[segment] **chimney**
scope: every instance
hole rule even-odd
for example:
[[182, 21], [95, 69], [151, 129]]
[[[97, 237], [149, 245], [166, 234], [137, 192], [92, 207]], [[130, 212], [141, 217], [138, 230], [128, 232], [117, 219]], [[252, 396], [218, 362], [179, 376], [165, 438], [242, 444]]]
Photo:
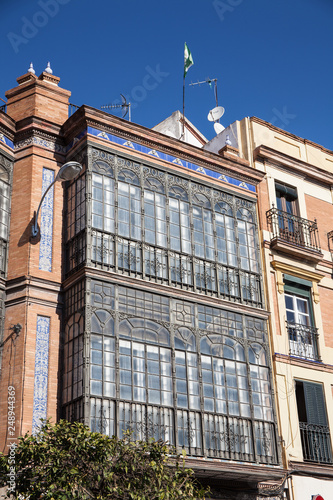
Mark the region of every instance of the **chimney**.
[[6, 92], [7, 102], [7, 114], [16, 121], [32, 116], [47, 120], [56, 124], [61, 125], [68, 119], [68, 111], [69, 99], [71, 92], [59, 87], [60, 78], [53, 75], [49, 64], [43, 73], [38, 77], [34, 73], [32, 63], [27, 73], [17, 78], [18, 86]]

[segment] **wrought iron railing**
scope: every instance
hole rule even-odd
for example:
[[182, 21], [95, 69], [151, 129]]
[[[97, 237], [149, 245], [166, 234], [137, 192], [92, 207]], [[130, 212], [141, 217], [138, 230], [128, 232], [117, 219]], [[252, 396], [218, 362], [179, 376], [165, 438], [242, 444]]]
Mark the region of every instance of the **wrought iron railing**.
[[81, 107], [70, 103], [69, 102], [68, 109], [68, 117], [72, 116], [72, 115]]
[[332, 450], [329, 427], [321, 425], [300, 422], [300, 429], [304, 461], [309, 461], [313, 462], [331, 464], [333, 463], [332, 456]]
[[280, 239], [306, 249], [320, 251], [320, 247], [318, 229], [316, 219], [313, 221], [308, 220], [297, 216], [277, 209], [274, 207], [266, 212], [267, 221], [269, 229], [273, 234], [273, 239], [279, 238]]
[[[205, 261], [189, 255], [151, 246], [141, 242], [132, 241], [93, 229], [92, 234], [92, 252], [91, 259], [94, 266], [109, 270], [113, 270], [120, 273], [161, 283], [168, 284], [175, 287], [204, 293], [229, 299], [234, 301], [262, 307], [262, 300], [260, 278], [259, 274], [231, 267], [214, 262]], [[73, 241], [71, 245], [76, 249], [79, 245]], [[71, 251], [75, 257], [78, 252], [70, 250]], [[77, 261], [72, 261], [74, 266]]]
[[286, 323], [289, 336], [289, 341], [290, 355], [297, 356], [302, 358], [316, 360], [320, 360], [318, 349], [318, 329], [314, 327], [287, 321]]
[[275, 465], [278, 463], [276, 442], [275, 427], [273, 423], [253, 420], [244, 418], [227, 416], [180, 409], [176, 410], [172, 408], [120, 401], [117, 406], [115, 401], [91, 398], [91, 426], [92, 430], [109, 434], [123, 435], [126, 430], [133, 431], [133, 438], [145, 440], [150, 438], [163, 439], [179, 449], [185, 449], [188, 455], [195, 456], [204, 456], [246, 462], [255, 462]]

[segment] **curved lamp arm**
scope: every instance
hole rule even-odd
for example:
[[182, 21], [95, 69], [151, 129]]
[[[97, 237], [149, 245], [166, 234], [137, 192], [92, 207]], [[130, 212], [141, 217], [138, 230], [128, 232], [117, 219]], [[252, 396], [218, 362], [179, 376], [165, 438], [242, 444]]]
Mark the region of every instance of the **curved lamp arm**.
[[37, 212], [34, 212], [34, 222], [32, 226], [32, 237], [36, 237], [39, 231], [38, 226], [38, 218], [40, 209], [45, 197], [54, 184], [58, 181], [65, 182], [63, 181], [71, 180], [77, 177], [82, 170], [82, 166], [80, 163], [72, 161], [65, 164], [61, 167], [53, 182], [48, 186], [41, 199], [38, 207]]

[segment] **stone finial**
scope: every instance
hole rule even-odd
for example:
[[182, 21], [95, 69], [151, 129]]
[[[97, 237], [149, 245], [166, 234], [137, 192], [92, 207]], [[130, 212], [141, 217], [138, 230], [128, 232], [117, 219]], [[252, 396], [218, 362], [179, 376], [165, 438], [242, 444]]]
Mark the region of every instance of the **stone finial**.
[[29, 73], [35, 74], [35, 71], [33, 67], [33, 63], [31, 61], [30, 66], [28, 70], [28, 74]]
[[50, 66], [50, 61], [49, 63], [48, 61], [47, 66], [44, 71], [47, 73], [52, 74], [53, 74], [53, 72]]
[[226, 135], [226, 138], [225, 145], [227, 145], [231, 146], [232, 144], [230, 140], [229, 135]]

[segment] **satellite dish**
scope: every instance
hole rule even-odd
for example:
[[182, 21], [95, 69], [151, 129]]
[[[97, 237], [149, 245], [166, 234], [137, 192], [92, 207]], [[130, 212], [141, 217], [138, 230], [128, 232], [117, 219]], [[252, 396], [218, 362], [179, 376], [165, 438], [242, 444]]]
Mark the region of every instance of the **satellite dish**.
[[225, 110], [222, 106], [218, 106], [209, 111], [208, 116], [209, 117], [207, 117], [209, 121], [217, 122], [223, 114], [224, 114]]
[[215, 122], [214, 125], [214, 129], [217, 135], [222, 132], [225, 128], [223, 125], [217, 122]]

